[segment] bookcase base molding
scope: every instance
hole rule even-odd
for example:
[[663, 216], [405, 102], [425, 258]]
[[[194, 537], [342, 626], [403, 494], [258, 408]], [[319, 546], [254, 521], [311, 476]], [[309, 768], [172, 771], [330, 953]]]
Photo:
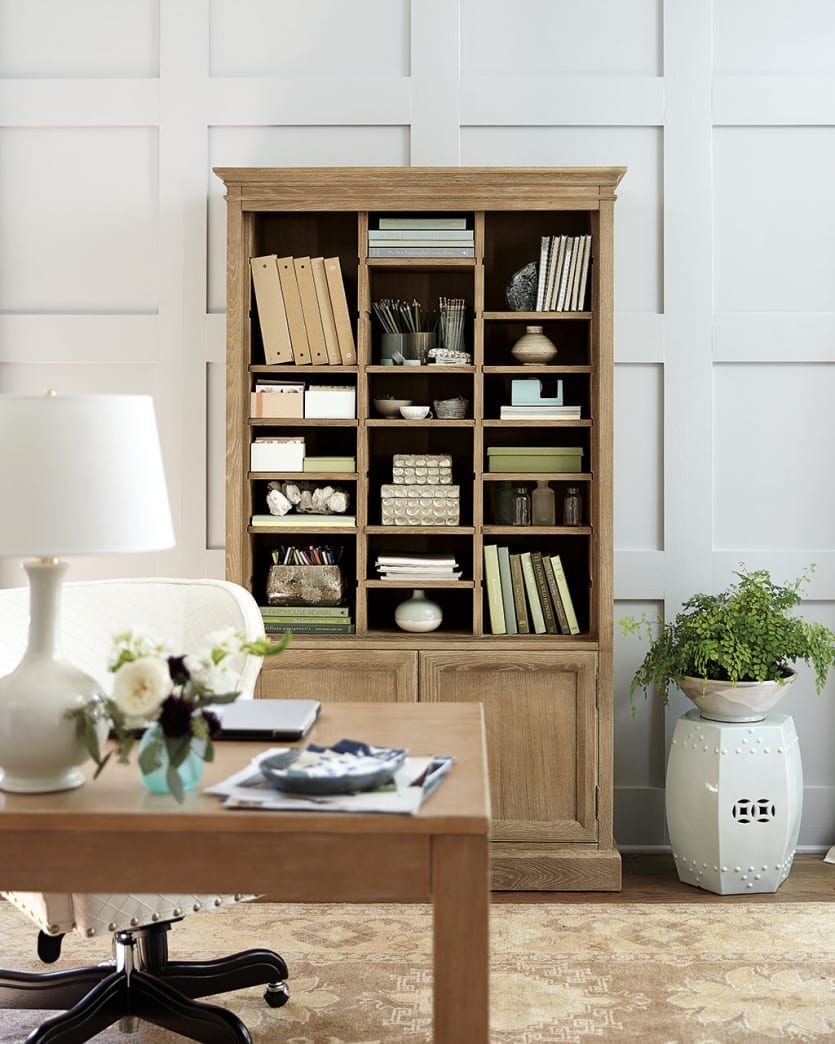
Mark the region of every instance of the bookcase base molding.
[[[613, 714], [613, 280], [615, 191], [625, 168], [322, 168], [218, 168], [227, 202], [227, 472], [226, 576], [250, 589], [263, 608], [268, 631], [295, 630], [289, 649], [264, 663], [257, 696], [350, 700], [480, 702], [485, 711], [492, 808], [493, 886], [505, 890], [618, 890], [621, 864], [612, 834]], [[339, 567], [346, 595], [340, 606], [292, 605], [268, 586], [273, 565]], [[427, 634], [398, 629], [394, 611], [416, 588], [442, 612], [440, 626]], [[519, 359], [513, 350], [528, 328], [540, 329], [557, 351]], [[305, 513], [305, 500], [336, 495], [341, 514]]]

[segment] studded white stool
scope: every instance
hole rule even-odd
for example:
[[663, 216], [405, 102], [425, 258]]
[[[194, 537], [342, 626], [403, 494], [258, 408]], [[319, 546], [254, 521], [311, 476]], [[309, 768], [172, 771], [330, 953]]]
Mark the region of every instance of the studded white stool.
[[703, 719], [696, 709], [683, 714], [675, 726], [667, 767], [666, 788], [666, 809], [668, 832], [680, 881], [723, 895], [776, 891], [790, 871], [798, 838], [802, 808], [802, 768], [798, 739], [792, 717], [773, 713], [757, 723], [727, 723]]

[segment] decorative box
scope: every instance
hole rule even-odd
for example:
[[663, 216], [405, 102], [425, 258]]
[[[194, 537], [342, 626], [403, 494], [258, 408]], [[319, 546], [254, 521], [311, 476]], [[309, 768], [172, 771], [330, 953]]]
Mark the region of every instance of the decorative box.
[[392, 476], [394, 484], [421, 485], [449, 485], [452, 481], [452, 459], [450, 454], [393, 454], [393, 463]]
[[340, 472], [351, 473], [356, 471], [356, 456], [305, 456], [303, 470], [307, 472]]
[[304, 393], [304, 418], [331, 419], [356, 418], [356, 388], [348, 386], [310, 386]]
[[302, 472], [305, 453], [305, 438], [271, 438], [265, 437], [256, 439], [251, 445], [251, 453], [250, 466], [252, 471], [281, 472]]
[[345, 591], [342, 573], [339, 565], [272, 565], [269, 570], [267, 580], [267, 604], [274, 606], [330, 606], [339, 604], [343, 599]]
[[299, 391], [260, 391], [251, 393], [251, 417], [256, 418], [303, 418], [304, 404], [303, 392]]
[[511, 447], [491, 447], [487, 448], [488, 462], [488, 472], [493, 473], [574, 473], [582, 471], [583, 447], [549, 447], [513, 446]]
[[458, 526], [460, 517], [460, 486], [451, 484], [425, 485], [384, 484], [381, 488], [382, 524], [400, 526]]

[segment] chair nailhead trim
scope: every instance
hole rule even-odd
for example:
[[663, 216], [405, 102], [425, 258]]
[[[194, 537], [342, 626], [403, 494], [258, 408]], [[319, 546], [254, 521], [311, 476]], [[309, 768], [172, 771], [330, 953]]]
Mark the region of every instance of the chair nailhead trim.
[[193, 906], [193, 911], [198, 913], [201, 908], [201, 904], [197, 901]]
[[117, 926], [116, 922], [110, 922], [108, 925], [108, 931], [113, 932], [117, 931]]
[[173, 910], [173, 916], [178, 917], [182, 916], [182, 911], [180, 907], [175, 907]]
[[214, 901], [214, 906], [219, 908], [222, 904], [222, 900], [218, 898], [217, 897]]
[[139, 918], [133, 917], [135, 918], [131, 918], [130, 923], [131, 926], [134, 927], [138, 926], [139, 922]]
[[96, 933], [96, 929], [94, 928], [88, 928], [86, 931], [86, 935], [89, 939], [90, 938], [94, 937]]
[[152, 921], [155, 922], [159, 920], [159, 913], [155, 911], [155, 912], [152, 913]]

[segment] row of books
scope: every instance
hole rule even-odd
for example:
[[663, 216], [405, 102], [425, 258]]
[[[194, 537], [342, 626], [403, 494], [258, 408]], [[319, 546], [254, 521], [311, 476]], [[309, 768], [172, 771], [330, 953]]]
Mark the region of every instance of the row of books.
[[466, 228], [466, 218], [453, 216], [435, 217], [424, 217], [405, 215], [401, 217], [380, 217], [376, 228], [368, 229], [368, 258], [455, 257], [469, 258], [474, 256], [474, 236], [472, 228]]
[[324, 365], [355, 365], [357, 360], [354, 336], [339, 257], [282, 257], [272, 254], [249, 259], [266, 363], [271, 364]]
[[286, 632], [314, 634], [321, 633], [329, 634], [356, 633], [349, 606], [264, 606], [260, 607], [266, 634], [281, 634]]
[[508, 547], [485, 543], [483, 547], [489, 620], [492, 634], [578, 634], [580, 630], [578, 620], [560, 556], [538, 551], [511, 553]]
[[591, 235], [572, 236], [556, 235], [541, 237], [541, 250], [539, 263], [536, 307], [536, 311], [581, 311], [584, 305], [591, 250]]
[[436, 557], [424, 555], [378, 555], [375, 563], [380, 579], [395, 582], [423, 582], [456, 581], [461, 578], [462, 572], [454, 556], [444, 556]]

